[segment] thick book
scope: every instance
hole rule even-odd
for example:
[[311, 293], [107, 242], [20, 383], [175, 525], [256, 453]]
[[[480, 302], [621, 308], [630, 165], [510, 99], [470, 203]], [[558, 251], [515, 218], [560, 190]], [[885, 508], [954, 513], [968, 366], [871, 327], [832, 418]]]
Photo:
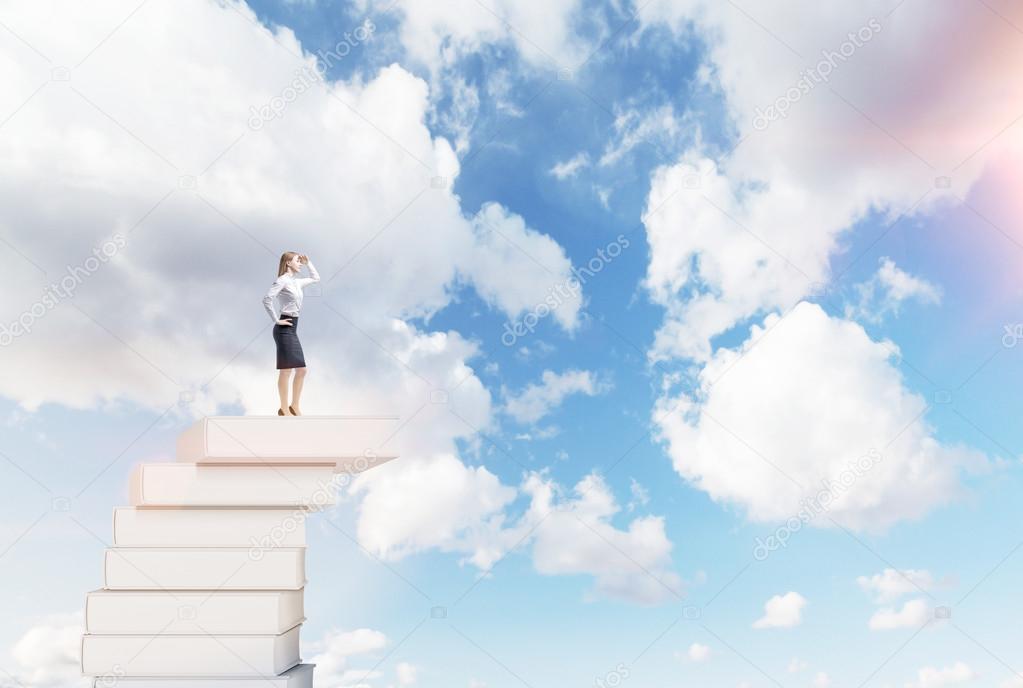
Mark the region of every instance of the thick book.
[[81, 654], [82, 674], [90, 676], [133, 676], [144, 677], [163, 676], [186, 677], [259, 677], [279, 674], [300, 663], [299, 638], [299, 625], [281, 634], [273, 635], [97, 635], [83, 634]]
[[130, 478], [129, 489], [130, 503], [135, 506], [278, 507], [303, 507], [315, 509], [333, 505], [337, 488], [332, 466], [203, 466], [181, 463], [137, 464]]
[[161, 590], [145, 591], [100, 589], [87, 594], [85, 610], [85, 632], [92, 634], [137, 635], [178, 634], [211, 634], [216, 635], [281, 634], [304, 621], [303, 590], [257, 590], [247, 591], [227, 590], [205, 591]]
[[104, 558], [104, 587], [108, 589], [169, 590], [295, 590], [305, 587], [305, 548], [107, 548]]
[[94, 688], [148, 688], [313, 688], [313, 664], [300, 664], [279, 675], [247, 678], [232, 678], [214, 677], [192, 678], [156, 677], [134, 678], [115, 675], [97, 677], [93, 684]]
[[202, 418], [177, 437], [177, 461], [204, 464], [245, 464], [268, 465], [293, 464], [331, 464], [338, 472], [358, 473], [395, 458], [393, 451], [385, 450], [385, 445], [401, 426], [396, 416], [215, 416]]
[[116, 507], [113, 512], [113, 545], [119, 547], [181, 547], [196, 546], [230, 547], [245, 546], [271, 547], [275, 546], [302, 547], [306, 545], [305, 509], [297, 507], [278, 508], [274, 507], [253, 509], [155, 508]]

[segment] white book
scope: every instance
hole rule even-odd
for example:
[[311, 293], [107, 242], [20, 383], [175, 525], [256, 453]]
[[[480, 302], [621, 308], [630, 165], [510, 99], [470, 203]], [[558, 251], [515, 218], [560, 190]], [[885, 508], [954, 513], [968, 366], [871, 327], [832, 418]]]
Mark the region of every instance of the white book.
[[113, 545], [120, 547], [144, 547], [205, 546], [220, 547], [243, 546], [270, 547], [274, 546], [301, 547], [306, 546], [305, 510], [299, 507], [247, 509], [161, 508], [116, 507], [113, 512]]
[[192, 678], [154, 677], [139, 678], [123, 677], [116, 675], [97, 677], [94, 681], [94, 688], [313, 688], [313, 664], [300, 664], [277, 676], [242, 678], [230, 678], [214, 677]]
[[298, 589], [305, 586], [305, 548], [107, 548], [104, 559], [104, 587], [109, 589], [168, 590], [207, 590]]
[[304, 621], [303, 590], [261, 590], [245, 591], [229, 590], [205, 591], [161, 590], [145, 591], [100, 589], [87, 594], [85, 613], [85, 632], [93, 634], [145, 635], [166, 634], [222, 634], [233, 635], [282, 633]]
[[265, 506], [321, 508], [336, 503], [333, 467], [327, 466], [203, 466], [181, 463], [152, 463], [137, 465], [133, 471], [129, 486], [130, 503], [135, 506], [217, 506], [261, 507]]
[[177, 460], [182, 462], [210, 464], [332, 464], [338, 472], [358, 473], [395, 458], [394, 452], [383, 447], [401, 426], [396, 416], [213, 416], [200, 419], [188, 429], [180, 434], [177, 440]]
[[195, 677], [256, 677], [279, 674], [300, 663], [299, 638], [299, 625], [281, 634], [275, 635], [82, 635], [82, 674], [89, 676], [109, 676], [114, 675], [147, 677], [156, 676]]

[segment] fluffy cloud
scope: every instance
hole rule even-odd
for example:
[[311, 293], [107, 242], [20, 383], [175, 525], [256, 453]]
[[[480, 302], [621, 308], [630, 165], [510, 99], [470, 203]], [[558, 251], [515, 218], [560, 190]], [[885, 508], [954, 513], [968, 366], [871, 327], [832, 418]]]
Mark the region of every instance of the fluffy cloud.
[[[527, 227], [521, 217], [510, 213], [500, 205], [489, 202], [472, 218], [478, 253], [465, 269], [466, 274], [481, 296], [513, 318], [536, 308], [548, 294], [546, 290], [540, 295], [532, 282], [537, 279], [548, 287], [564, 282], [572, 267], [562, 248], [554, 240]], [[567, 332], [574, 330], [578, 324], [578, 313], [581, 306], [581, 294], [573, 291], [552, 311], [555, 318]], [[531, 264], [524, 274], [518, 267], [524, 267], [523, 260]]]
[[872, 630], [888, 630], [909, 627], [919, 627], [930, 620], [933, 616], [933, 610], [926, 600], [920, 599], [915, 599], [906, 601], [900, 610], [888, 607], [877, 610], [871, 617], [867, 626]]
[[875, 603], [886, 603], [891, 602], [906, 594], [930, 591], [940, 586], [929, 571], [909, 569], [901, 570], [886, 568], [883, 572], [872, 576], [859, 576], [856, 580], [857, 584], [865, 591], [873, 594]]
[[[723, 157], [708, 155], [699, 139], [680, 156], [679, 162], [654, 173], [645, 218], [652, 253], [646, 282], [654, 301], [665, 307], [665, 318], [651, 354], [655, 357], [708, 358], [712, 337], [761, 312], [786, 309], [830, 279], [829, 259], [842, 248], [842, 233], [873, 212], [893, 222], [901, 212], [923, 213], [968, 192], [987, 162], [1007, 150], [1020, 152], [1021, 130], [1010, 128], [1023, 102], [1023, 85], [1011, 77], [1013, 66], [1023, 66], [1023, 46], [988, 9], [973, 3], [950, 5], [939, 10], [906, 2], [893, 11], [890, 3], [875, 0], [837, 9], [791, 0], [778, 0], [751, 12], [713, 0], [656, 0], [639, 7], [645, 27], [701, 37], [709, 44], [704, 74], [721, 89], [738, 145]], [[917, 46], [936, 43], [946, 45], [947, 68], [937, 71]], [[947, 35], [961, 36], [963, 40], [945, 41]], [[874, 77], [883, 71], [884, 84]]]
[[[529, 472], [517, 489], [503, 485], [483, 467], [467, 467], [453, 457], [441, 455], [413, 465], [387, 464], [359, 476], [351, 485], [352, 494], [367, 493], [359, 504], [358, 540], [377, 556], [394, 560], [430, 548], [462, 554], [461, 562], [471, 564], [488, 575], [489, 569], [513, 550], [528, 551], [536, 571], [545, 575], [589, 575], [595, 579], [589, 597], [604, 596], [650, 606], [678, 598], [682, 589], [682, 579], [672, 570], [671, 553], [673, 546], [666, 534], [663, 516], [634, 517], [623, 530], [616, 527], [611, 519], [623, 510], [604, 480], [597, 474], [586, 475], [569, 492], [542, 472]], [[508, 507], [518, 498], [529, 500], [521, 515], [511, 522], [507, 518]]]
[[366, 686], [365, 680], [380, 678], [384, 672], [378, 670], [356, 669], [350, 666], [351, 658], [373, 653], [387, 646], [389, 640], [382, 632], [366, 628], [362, 628], [349, 631], [332, 630], [327, 632], [324, 637], [306, 647], [305, 655], [313, 655], [307, 661], [316, 665], [315, 674], [315, 684], [340, 688], [352, 688]]
[[413, 462], [392, 462], [361, 475], [352, 485], [351, 494], [364, 495], [357, 508], [359, 515], [357, 534], [360, 543], [381, 557], [395, 559], [429, 548], [438, 548], [448, 551], [464, 551], [466, 532], [489, 520], [500, 519], [504, 509], [517, 495], [516, 489], [501, 484], [498, 478], [483, 467], [468, 467], [453, 455], [442, 454]]
[[836, 522], [853, 529], [882, 530], [900, 519], [915, 518], [960, 494], [959, 471], [985, 461], [978, 453], [938, 442], [922, 415], [928, 406], [923, 398], [907, 389], [891, 358], [898, 352], [891, 343], [873, 341], [858, 324], [828, 316], [820, 307], [803, 301], [785, 315], [770, 314], [761, 325], [753, 325], [749, 339], [739, 349], [720, 348], [699, 372], [697, 396], [665, 396], [657, 403], [653, 417], [678, 473], [720, 502], [741, 507], [752, 521], [779, 522], [806, 514], [805, 521], [824, 528]]
[[518, 394], [509, 396], [504, 409], [506, 413], [520, 423], [535, 423], [559, 406], [569, 395], [580, 394], [593, 396], [608, 390], [608, 383], [600, 381], [595, 374], [590, 371], [573, 369], [562, 373], [546, 370], [542, 373], [541, 382], [530, 384]]
[[693, 643], [688, 649], [687, 654], [690, 660], [697, 662], [701, 662], [706, 660], [710, 657], [711, 651], [709, 646], [699, 643]]
[[[0, 685], [22, 688], [52, 688], [89, 685], [91, 681], [82, 678], [80, 661], [81, 637], [83, 630], [83, 614], [79, 612], [74, 614], [60, 615], [45, 618], [22, 635], [11, 649], [11, 655], [16, 665], [13, 672], [0, 677]], [[11, 678], [13, 683], [8, 684], [6, 678]]]
[[434, 73], [440, 72], [466, 54], [479, 51], [491, 45], [505, 45], [515, 48], [527, 64], [550, 69], [572, 68], [584, 60], [588, 52], [588, 44], [573, 31], [573, 20], [583, 4], [578, 0], [554, 0], [541, 4], [517, 2], [513, 0], [493, 0], [487, 3], [463, 0], [435, 3], [410, 0], [359, 0], [362, 8], [387, 9], [399, 17], [401, 44], [411, 59], [426, 66]]
[[587, 475], [573, 487], [574, 497], [563, 498], [557, 485], [534, 473], [527, 478], [523, 490], [531, 495], [531, 505], [522, 522], [510, 531], [516, 535], [524, 528], [531, 528], [538, 515], [549, 514], [533, 535], [533, 559], [536, 570], [545, 575], [586, 574], [595, 577], [594, 592], [609, 597], [650, 605], [680, 599], [683, 581], [670, 569], [672, 544], [666, 535], [663, 518], [654, 516], [638, 517], [630, 521], [626, 530], [617, 529], [610, 521], [621, 509], [604, 480], [596, 474]]
[[918, 678], [916, 682], [906, 683], [906, 688], [939, 688], [969, 682], [979, 676], [969, 665], [961, 661], [957, 661], [953, 665], [940, 669], [933, 667], [924, 667], [918, 670]]
[[802, 610], [808, 601], [797, 592], [791, 591], [781, 595], [775, 595], [766, 602], [764, 608], [764, 616], [753, 622], [753, 628], [759, 629], [768, 628], [789, 628], [799, 625], [802, 620]]
[[417, 667], [407, 662], [399, 662], [396, 667], [396, 674], [398, 685], [403, 687], [414, 685], [417, 679], [418, 671]]

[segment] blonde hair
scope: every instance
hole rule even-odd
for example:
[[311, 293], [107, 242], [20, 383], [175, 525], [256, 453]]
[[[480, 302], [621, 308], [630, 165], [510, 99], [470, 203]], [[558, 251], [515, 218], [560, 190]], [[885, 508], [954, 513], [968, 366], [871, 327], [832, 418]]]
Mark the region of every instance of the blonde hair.
[[298, 255], [298, 252], [288, 251], [283, 253], [280, 259], [277, 277], [279, 277], [287, 272], [287, 266], [294, 256]]

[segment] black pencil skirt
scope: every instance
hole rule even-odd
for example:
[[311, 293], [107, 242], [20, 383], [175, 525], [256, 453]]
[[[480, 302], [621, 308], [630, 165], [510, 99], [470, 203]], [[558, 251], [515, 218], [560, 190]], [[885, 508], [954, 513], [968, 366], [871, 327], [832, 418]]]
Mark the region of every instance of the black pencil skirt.
[[303, 350], [297, 334], [298, 317], [282, 314], [281, 319], [291, 320], [291, 326], [275, 324], [273, 328], [273, 336], [276, 346], [277, 369], [301, 368], [306, 366]]

